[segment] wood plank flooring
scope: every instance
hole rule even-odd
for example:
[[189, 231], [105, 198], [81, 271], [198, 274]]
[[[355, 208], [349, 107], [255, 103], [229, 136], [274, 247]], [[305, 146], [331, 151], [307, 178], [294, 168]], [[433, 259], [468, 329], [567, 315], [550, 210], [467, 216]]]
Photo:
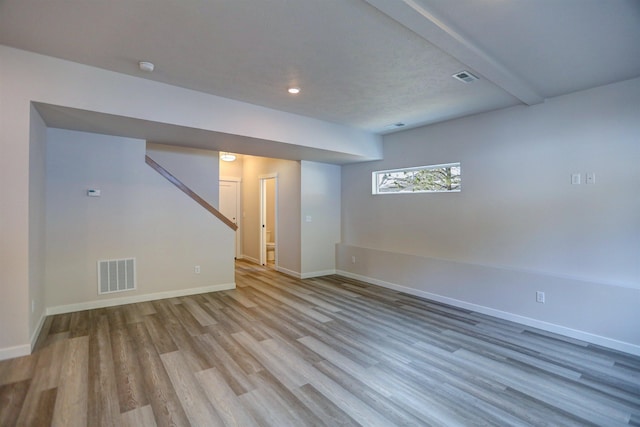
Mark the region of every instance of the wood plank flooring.
[[125, 426], [379, 426], [412, 425], [472, 426], [479, 425], [517, 426], [640, 425], [640, 358], [471, 312], [336, 276], [299, 280], [244, 262], [237, 262], [235, 290], [58, 315], [47, 318], [33, 355], [0, 362], [0, 426]]

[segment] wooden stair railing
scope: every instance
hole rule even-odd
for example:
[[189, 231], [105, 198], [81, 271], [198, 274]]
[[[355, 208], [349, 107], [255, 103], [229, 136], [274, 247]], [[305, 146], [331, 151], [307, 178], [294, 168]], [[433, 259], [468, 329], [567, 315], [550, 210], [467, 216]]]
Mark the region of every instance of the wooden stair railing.
[[145, 158], [145, 162], [160, 174], [208, 211], [219, 219], [233, 230], [237, 230], [237, 225], [235, 224], [216, 209], [216, 208], [211, 205], [169, 172], [157, 163], [147, 155]]

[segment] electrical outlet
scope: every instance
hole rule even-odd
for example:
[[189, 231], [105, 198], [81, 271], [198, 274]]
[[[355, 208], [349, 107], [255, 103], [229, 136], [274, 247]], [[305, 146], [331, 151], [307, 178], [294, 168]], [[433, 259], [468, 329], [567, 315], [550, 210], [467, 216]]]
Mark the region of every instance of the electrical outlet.
[[539, 303], [545, 303], [545, 292], [541, 291], [537, 291], [536, 294], [536, 302]]
[[200, 266], [198, 265], [197, 264], [194, 268], [194, 273], [196, 274], [200, 274], [201, 270]]
[[355, 264], [356, 262], [356, 257], [354, 256], [352, 256], [351, 260], [352, 264]]

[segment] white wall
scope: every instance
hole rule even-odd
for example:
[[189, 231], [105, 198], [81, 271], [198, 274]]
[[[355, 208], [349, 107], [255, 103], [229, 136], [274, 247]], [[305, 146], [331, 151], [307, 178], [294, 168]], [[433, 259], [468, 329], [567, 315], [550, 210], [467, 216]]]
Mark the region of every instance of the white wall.
[[330, 150], [379, 159], [381, 148], [379, 138], [359, 130], [197, 92], [6, 47], [0, 45], [0, 183], [0, 200], [2, 207], [0, 219], [0, 323], [0, 359], [29, 352], [29, 244], [39, 244], [29, 239], [29, 159], [31, 102], [38, 102], [96, 112], [251, 137], [259, 139]]
[[146, 153], [150, 157], [166, 170], [210, 204], [217, 209], [219, 206], [219, 168], [218, 151], [213, 151], [151, 143], [147, 142], [146, 147]]
[[341, 189], [341, 170], [339, 166], [314, 162], [301, 161], [301, 269], [302, 277], [310, 277], [331, 274], [335, 274], [335, 246], [340, 240], [340, 219], [341, 205], [340, 201]]
[[[60, 312], [101, 305], [115, 298], [137, 298], [141, 300], [172, 293], [226, 289], [234, 286], [234, 232], [145, 163], [145, 141], [133, 139], [54, 129], [49, 129], [47, 147], [46, 302], [50, 312]], [[137, 291], [97, 296], [97, 260], [136, 257]], [[86, 192], [90, 188], [101, 189], [101, 198], [87, 197]], [[195, 265], [201, 265], [201, 274], [194, 274]], [[196, 170], [202, 162], [196, 160], [191, 165]]]
[[29, 323], [29, 334], [31, 346], [35, 344], [39, 330], [44, 320], [45, 310], [45, 301], [46, 217], [46, 130], [45, 124], [35, 109], [31, 106], [30, 123], [29, 164], [29, 296], [28, 301]]
[[[640, 78], [548, 100], [539, 106], [511, 108], [390, 135], [384, 138], [384, 161], [343, 166], [342, 197], [342, 245], [338, 247], [338, 269], [350, 274], [464, 305], [549, 328], [640, 354], [640, 198], [637, 193], [640, 186], [640, 143]], [[461, 193], [371, 196], [371, 171], [402, 167], [444, 163], [461, 161], [463, 181]], [[547, 304], [535, 303], [535, 290], [546, 291]], [[596, 184], [585, 185], [586, 172], [596, 173]], [[581, 173], [583, 185], [571, 185], [572, 173]]]
[[[242, 176], [243, 236], [243, 257], [254, 262], [259, 262], [260, 254], [259, 240], [260, 236], [260, 176], [277, 175], [277, 215], [277, 236], [275, 237], [278, 255], [278, 269], [288, 274], [303, 278], [335, 273], [335, 246], [340, 240], [340, 176], [341, 170], [340, 166], [307, 161], [295, 162], [286, 160], [249, 156], [241, 156], [242, 163], [232, 166], [221, 163], [221, 175], [235, 177], [239, 172]], [[274, 224], [268, 223], [266, 228], [275, 229]], [[312, 222], [305, 222], [306, 216], [311, 216]]]
[[260, 258], [260, 177], [266, 175], [277, 175], [277, 233], [276, 237], [278, 260], [278, 269], [289, 274], [299, 275], [301, 270], [300, 261], [300, 162], [251, 156], [243, 156], [242, 198], [243, 202], [243, 256], [257, 263]]
[[30, 215], [29, 211], [30, 121], [31, 105], [27, 102], [13, 102], [20, 97], [20, 85], [11, 83], [17, 75], [9, 66], [4, 57], [0, 56], [0, 220], [0, 326], [0, 359], [28, 354], [30, 350], [29, 333], [29, 283], [29, 245], [30, 241], [29, 230]]

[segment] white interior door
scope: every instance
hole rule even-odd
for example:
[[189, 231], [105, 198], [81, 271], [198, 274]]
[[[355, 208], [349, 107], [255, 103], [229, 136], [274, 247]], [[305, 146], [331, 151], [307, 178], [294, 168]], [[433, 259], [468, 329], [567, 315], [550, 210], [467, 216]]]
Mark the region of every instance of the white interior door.
[[267, 251], [266, 246], [267, 240], [267, 230], [271, 231], [272, 235], [272, 242], [276, 242], [275, 257], [274, 264], [277, 269], [278, 263], [277, 218], [277, 174], [261, 175], [260, 178], [260, 243], [260, 265], [267, 265]]
[[219, 211], [239, 227], [236, 231], [235, 246], [236, 259], [240, 257], [240, 223], [239, 219], [240, 213], [240, 207], [239, 205], [240, 197], [239, 193], [240, 189], [239, 182], [235, 181], [221, 180], [219, 182]]

